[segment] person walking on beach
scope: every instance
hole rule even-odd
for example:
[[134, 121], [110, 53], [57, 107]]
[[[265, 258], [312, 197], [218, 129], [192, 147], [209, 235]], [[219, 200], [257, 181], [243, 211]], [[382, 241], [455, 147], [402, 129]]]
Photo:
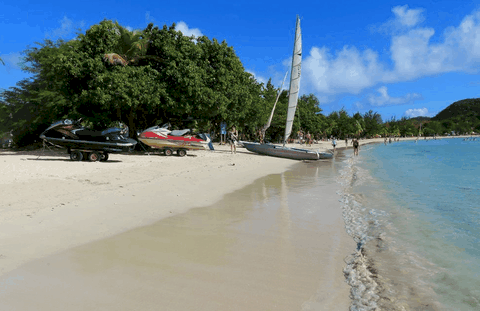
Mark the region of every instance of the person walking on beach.
[[336, 140], [334, 137], [332, 140], [333, 149], [335, 152], [336, 148]]
[[359, 143], [357, 139], [356, 138], [353, 140], [354, 154], [356, 156], [358, 156], [359, 148]]
[[227, 140], [230, 145], [232, 154], [235, 153], [236, 155], [236, 143], [238, 135], [238, 133], [234, 125], [232, 127], [228, 133], [228, 137]]
[[312, 145], [312, 141], [310, 132], [307, 132], [306, 137], [306, 145], [307, 143], [310, 147]]
[[348, 146], [348, 137], [345, 137], [345, 142], [347, 148]]
[[296, 133], [298, 134], [299, 142], [297, 143], [302, 144], [303, 142], [303, 134], [302, 130], [300, 130]]

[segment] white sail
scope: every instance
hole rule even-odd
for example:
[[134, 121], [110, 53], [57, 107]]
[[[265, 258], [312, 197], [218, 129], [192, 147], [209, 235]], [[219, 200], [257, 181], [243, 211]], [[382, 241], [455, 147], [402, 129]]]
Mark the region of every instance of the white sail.
[[298, 100], [298, 96], [300, 84], [301, 69], [302, 47], [301, 33], [300, 24], [300, 20], [297, 15], [295, 38], [294, 48], [293, 53], [291, 73], [290, 80], [289, 99], [287, 117], [284, 139], [284, 146], [287, 141], [291, 133], [297, 105]]

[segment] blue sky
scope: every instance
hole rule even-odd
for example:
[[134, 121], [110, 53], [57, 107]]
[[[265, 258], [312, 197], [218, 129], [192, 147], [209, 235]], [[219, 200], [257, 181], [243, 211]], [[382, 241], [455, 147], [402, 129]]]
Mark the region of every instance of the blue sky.
[[202, 35], [226, 42], [235, 49], [246, 70], [252, 73], [259, 82], [266, 82], [270, 78], [278, 87], [289, 67], [292, 53], [296, 14], [300, 15], [303, 38], [303, 56], [301, 86], [301, 94], [313, 93], [319, 98], [321, 107], [326, 114], [343, 107], [351, 114], [358, 111], [363, 113], [371, 109], [381, 114], [385, 121], [393, 117], [433, 116], [456, 100], [480, 97], [480, 5], [473, 1], [419, 1], [409, 2], [387, 1], [188, 1], [110, 1], [103, 4], [97, 1], [26, 1], [21, 0], [0, 3], [0, 55], [6, 66], [0, 65], [0, 88], [9, 88], [27, 76], [18, 65], [24, 50], [46, 39], [72, 39], [80, 28], [82, 32], [104, 19], [117, 20], [122, 26], [141, 30], [151, 22], [159, 26], [177, 24], [177, 29], [188, 35]]

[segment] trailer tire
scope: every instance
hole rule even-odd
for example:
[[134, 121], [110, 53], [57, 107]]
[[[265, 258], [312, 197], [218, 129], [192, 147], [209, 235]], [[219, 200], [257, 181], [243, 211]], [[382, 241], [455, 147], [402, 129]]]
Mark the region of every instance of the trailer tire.
[[178, 151], [177, 149], [177, 155], [181, 157], [182, 157], [186, 156], [187, 152], [187, 151], [183, 149], [179, 149]]
[[71, 151], [70, 154], [70, 159], [73, 161], [82, 161], [83, 157], [83, 155], [81, 151], [75, 150], [77, 151]]
[[100, 160], [101, 158], [101, 157], [100, 153], [96, 152], [92, 152], [88, 154], [88, 160], [91, 162], [96, 162]]
[[107, 161], [109, 157], [108, 153], [104, 152], [106, 153], [101, 154], [100, 162], [101, 160], [101, 162], [105, 162]]
[[169, 148], [166, 148], [164, 151], [165, 156], [171, 156], [173, 154], [173, 150]]

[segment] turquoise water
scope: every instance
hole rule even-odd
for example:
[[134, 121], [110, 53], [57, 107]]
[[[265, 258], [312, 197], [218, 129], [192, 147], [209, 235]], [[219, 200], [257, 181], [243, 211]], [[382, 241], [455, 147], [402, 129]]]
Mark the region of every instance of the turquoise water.
[[347, 232], [359, 243], [356, 258], [350, 258], [351, 264], [350, 270], [360, 267], [366, 268], [370, 281], [352, 281], [352, 294], [357, 297], [352, 306], [352, 310], [368, 310], [377, 306], [392, 310], [446, 310], [480, 310], [480, 141], [457, 139], [406, 141], [397, 142], [386, 145], [380, 144], [363, 146], [359, 156], [349, 158], [339, 180], [343, 187], [342, 196]]

